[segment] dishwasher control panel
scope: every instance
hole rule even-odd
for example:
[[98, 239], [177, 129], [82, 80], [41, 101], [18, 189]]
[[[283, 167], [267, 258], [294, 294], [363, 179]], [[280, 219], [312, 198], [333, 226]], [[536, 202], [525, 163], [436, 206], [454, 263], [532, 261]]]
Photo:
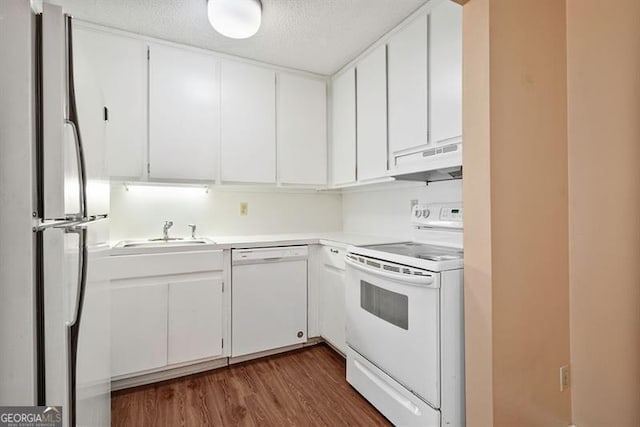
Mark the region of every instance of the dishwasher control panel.
[[295, 246], [275, 247], [259, 248], [237, 249], [232, 249], [232, 263], [243, 262], [249, 262], [253, 261], [257, 262], [266, 261], [272, 261], [283, 260], [293, 258], [307, 258], [308, 254], [308, 246]]

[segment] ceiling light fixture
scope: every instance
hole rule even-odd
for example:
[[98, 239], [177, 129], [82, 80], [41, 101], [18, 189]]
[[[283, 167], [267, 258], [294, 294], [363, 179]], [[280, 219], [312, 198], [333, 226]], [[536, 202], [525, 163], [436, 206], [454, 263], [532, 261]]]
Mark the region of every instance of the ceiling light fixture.
[[262, 5], [260, 0], [208, 0], [208, 19], [215, 30], [226, 37], [237, 39], [245, 39], [254, 35], [258, 30], [261, 24]]

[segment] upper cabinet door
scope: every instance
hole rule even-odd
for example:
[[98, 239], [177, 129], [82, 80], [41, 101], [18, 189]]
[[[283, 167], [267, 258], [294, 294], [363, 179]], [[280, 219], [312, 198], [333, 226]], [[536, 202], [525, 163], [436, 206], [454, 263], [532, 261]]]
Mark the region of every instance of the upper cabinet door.
[[385, 176], [387, 169], [388, 148], [387, 143], [387, 107], [386, 46], [382, 45], [372, 52], [357, 65], [357, 168], [359, 181], [380, 178]]
[[[110, 177], [140, 178], [144, 175], [147, 138], [147, 73], [146, 44], [142, 41], [87, 28], [77, 25], [74, 29], [74, 54], [77, 64], [76, 73], [89, 72], [91, 76], [77, 76], [79, 83], [87, 78], [95, 79], [102, 89], [105, 111], [100, 111], [101, 119], [106, 119], [105, 135], [107, 147], [107, 170]], [[79, 90], [78, 97], [84, 96]], [[80, 66], [88, 63], [86, 68]], [[77, 100], [82, 103], [82, 99]]]
[[248, 183], [276, 183], [276, 150], [275, 71], [249, 64], [226, 61], [222, 65], [222, 108], [221, 149], [222, 181]]
[[327, 135], [326, 112], [326, 85], [324, 81], [281, 73], [278, 78], [277, 130], [278, 146], [278, 169], [279, 181], [283, 184], [317, 185], [324, 186], [327, 182]]
[[215, 181], [217, 168], [217, 154], [219, 143], [219, 74], [217, 61], [211, 56], [187, 50], [152, 44], [150, 48], [149, 71], [150, 140], [149, 145], [150, 178]]
[[388, 104], [389, 150], [394, 153], [428, 144], [428, 54], [427, 49], [428, 21], [425, 15], [420, 16], [391, 38], [388, 44]]
[[431, 103], [430, 107], [431, 115], [431, 141], [436, 144], [462, 137], [462, 6], [450, 1], [444, 1], [437, 6], [430, 12], [430, 77]]
[[356, 80], [355, 69], [351, 68], [334, 79], [332, 85], [332, 185], [342, 185], [356, 182]]

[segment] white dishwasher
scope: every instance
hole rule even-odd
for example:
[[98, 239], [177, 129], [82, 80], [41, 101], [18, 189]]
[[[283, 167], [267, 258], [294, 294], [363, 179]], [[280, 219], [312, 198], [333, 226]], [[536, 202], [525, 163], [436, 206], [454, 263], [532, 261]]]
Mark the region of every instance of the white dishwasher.
[[302, 343], [307, 341], [307, 264], [308, 250], [307, 246], [290, 246], [253, 249], [232, 249], [232, 329], [231, 356], [235, 357]]

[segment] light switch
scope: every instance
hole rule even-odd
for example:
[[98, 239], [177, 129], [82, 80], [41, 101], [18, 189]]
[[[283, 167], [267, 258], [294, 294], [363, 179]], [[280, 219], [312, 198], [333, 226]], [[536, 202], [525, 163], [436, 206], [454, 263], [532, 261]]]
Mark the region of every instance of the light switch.
[[243, 216], [247, 216], [248, 214], [248, 203], [246, 202], [241, 202], [240, 205], [240, 215]]

